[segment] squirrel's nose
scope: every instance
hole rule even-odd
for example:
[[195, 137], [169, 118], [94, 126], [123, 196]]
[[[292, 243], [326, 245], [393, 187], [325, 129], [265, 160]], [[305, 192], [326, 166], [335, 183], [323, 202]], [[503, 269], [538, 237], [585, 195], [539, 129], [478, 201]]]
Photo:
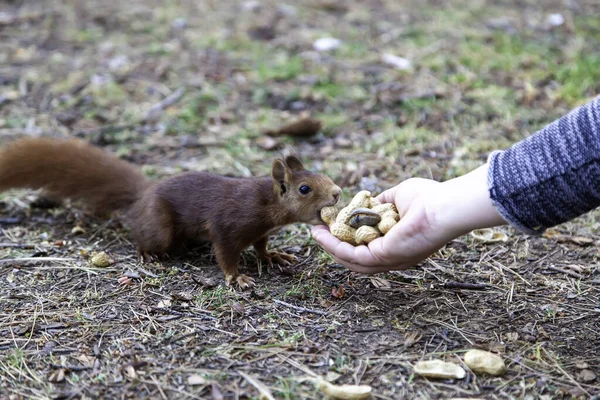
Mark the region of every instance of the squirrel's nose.
[[333, 196], [336, 203], [338, 202], [341, 196], [342, 192], [343, 191], [339, 188], [336, 188], [333, 193]]

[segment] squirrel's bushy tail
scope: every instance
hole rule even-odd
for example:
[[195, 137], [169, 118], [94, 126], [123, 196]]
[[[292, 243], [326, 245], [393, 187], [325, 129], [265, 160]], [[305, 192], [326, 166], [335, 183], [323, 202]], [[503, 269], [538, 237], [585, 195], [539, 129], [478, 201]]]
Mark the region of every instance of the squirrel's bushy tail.
[[135, 202], [149, 183], [141, 172], [134, 166], [113, 156], [98, 148], [79, 140], [47, 138], [26, 138], [14, 141], [0, 149], [0, 192], [13, 188], [22, 188], [41, 189], [54, 198], [67, 198], [80, 200], [96, 214], [106, 214], [116, 210], [126, 208]]

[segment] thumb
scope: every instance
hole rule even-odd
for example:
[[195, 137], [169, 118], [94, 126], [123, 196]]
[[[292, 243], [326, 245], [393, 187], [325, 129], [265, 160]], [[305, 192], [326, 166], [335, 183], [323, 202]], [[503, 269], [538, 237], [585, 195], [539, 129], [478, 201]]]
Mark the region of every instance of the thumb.
[[395, 201], [395, 195], [397, 187], [397, 186], [394, 187], [386, 190], [380, 194], [376, 197], [380, 202], [385, 203], [394, 203]]

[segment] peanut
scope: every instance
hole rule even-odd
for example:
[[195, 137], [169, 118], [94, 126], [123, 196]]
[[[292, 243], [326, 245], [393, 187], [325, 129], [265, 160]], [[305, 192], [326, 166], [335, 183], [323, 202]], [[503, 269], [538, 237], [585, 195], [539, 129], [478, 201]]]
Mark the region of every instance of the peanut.
[[321, 209], [320, 216], [321, 214], [321, 218], [327, 225], [331, 225], [334, 222], [337, 215], [337, 208], [334, 206], [329, 206]]
[[372, 208], [373, 210], [374, 211], [382, 215], [387, 212], [390, 211], [398, 212], [396, 207], [394, 204], [390, 203], [386, 203], [382, 204]]
[[377, 198], [373, 197], [371, 197], [370, 200], [370, 208], [372, 209], [382, 204]]
[[419, 361], [414, 366], [414, 372], [419, 375], [432, 378], [451, 379], [463, 379], [466, 375], [466, 371], [460, 366], [456, 364], [439, 360], [428, 360], [426, 361]]
[[338, 213], [335, 206], [325, 207], [320, 212], [321, 218], [330, 228], [331, 234], [337, 238], [353, 245], [367, 244], [379, 237], [386, 234], [399, 220], [399, 215], [394, 204], [388, 203], [382, 204], [375, 198], [370, 196], [370, 191], [360, 191], [354, 197], [351, 202]]
[[336, 222], [340, 223], [347, 224], [351, 213], [358, 208], [367, 208], [370, 204], [370, 191], [359, 191], [354, 197], [350, 204], [341, 210], [336, 218]]
[[331, 234], [337, 238], [341, 240], [349, 243], [354, 245], [355, 243], [356, 229], [353, 228], [347, 225], [335, 222], [331, 225], [330, 230]]
[[355, 242], [359, 245], [363, 244], [367, 244], [381, 236], [380, 230], [371, 226], [365, 225], [356, 230], [355, 238]]
[[399, 221], [399, 216], [397, 212], [392, 211], [388, 211], [383, 213], [381, 217], [381, 221], [379, 222], [377, 226], [381, 233], [384, 235]]

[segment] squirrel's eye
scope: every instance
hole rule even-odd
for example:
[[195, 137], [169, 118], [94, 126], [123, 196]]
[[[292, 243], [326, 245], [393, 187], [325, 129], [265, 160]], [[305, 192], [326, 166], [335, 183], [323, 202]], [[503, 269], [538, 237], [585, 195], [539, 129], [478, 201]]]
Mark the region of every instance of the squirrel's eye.
[[299, 191], [302, 195], [307, 195], [312, 190], [309, 186], [305, 185], [301, 185], [303, 186], [300, 186]]

